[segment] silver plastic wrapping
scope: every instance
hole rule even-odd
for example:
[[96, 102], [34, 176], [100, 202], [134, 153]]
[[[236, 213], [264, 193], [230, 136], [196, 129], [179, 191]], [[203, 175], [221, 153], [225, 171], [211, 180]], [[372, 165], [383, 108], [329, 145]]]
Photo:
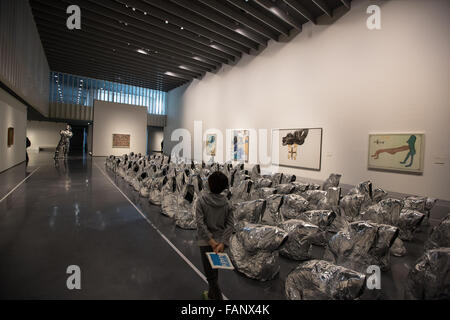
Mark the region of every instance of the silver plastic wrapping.
[[280, 250], [280, 254], [290, 259], [297, 260], [305, 260], [313, 258], [312, 251], [312, 246], [314, 242], [314, 238], [317, 238], [321, 233], [320, 229], [315, 225], [309, 223], [302, 220], [291, 219], [283, 222], [280, 227], [288, 233], [288, 237], [286, 242], [281, 246]]
[[333, 223], [336, 217], [336, 213], [330, 210], [311, 210], [303, 212], [297, 218], [317, 226], [322, 230], [327, 230]]
[[340, 212], [343, 217], [350, 222], [358, 219], [361, 209], [363, 203], [365, 199], [364, 195], [358, 194], [353, 194], [351, 195], [347, 195], [342, 198], [340, 202]]
[[372, 205], [373, 201], [372, 183], [369, 181], [364, 181], [366, 182], [362, 182], [353, 188], [349, 191], [348, 195], [353, 195], [358, 194], [364, 196], [364, 198], [361, 204], [361, 210], [365, 210], [368, 206]]
[[[335, 212], [339, 212], [340, 211], [339, 206], [341, 198], [341, 188], [337, 187], [329, 187], [326, 192], [326, 196], [319, 201], [316, 206], [317, 211], [318, 210], [331, 210]], [[311, 208], [311, 203], [310, 206]]]
[[254, 180], [255, 182], [255, 189], [266, 188], [271, 187], [272, 185], [272, 181], [273, 180], [261, 177], [256, 180]]
[[331, 187], [335, 187], [335, 188], [339, 187], [340, 180], [342, 176], [341, 174], [337, 174], [333, 173], [334, 174], [330, 174], [330, 176], [326, 179], [324, 183], [323, 182], [322, 190], [326, 191]]
[[179, 228], [193, 230], [197, 228], [195, 217], [195, 211], [196, 197], [195, 193], [194, 186], [189, 184], [184, 187], [182, 193], [178, 197], [178, 201], [177, 210], [175, 216], [175, 222], [176, 226], [181, 227]]
[[234, 208], [234, 218], [237, 224], [241, 222], [241, 221], [245, 221], [251, 223], [260, 223], [266, 206], [266, 201], [262, 199], [253, 200], [237, 203]]
[[236, 234], [238, 239], [242, 244], [246, 251], [252, 252], [262, 250], [272, 251], [276, 250], [284, 243], [287, 238], [288, 234], [281, 228], [273, 226], [269, 226], [260, 224], [247, 223], [237, 230]]
[[162, 214], [171, 218], [174, 218], [176, 214], [178, 206], [178, 197], [179, 193], [177, 192], [176, 185], [176, 181], [173, 176], [165, 185], [162, 190], [161, 201], [161, 210]]
[[405, 198], [405, 203], [404, 208], [407, 209], [419, 211], [425, 215], [424, 219], [421, 224], [428, 225], [431, 210], [434, 206], [437, 201], [435, 198], [423, 197], [410, 196], [410, 197]]
[[415, 232], [422, 222], [426, 215], [416, 210], [404, 209], [400, 213], [400, 217], [397, 226], [399, 227], [400, 231], [399, 237], [403, 240], [409, 241], [413, 239]]
[[388, 195], [383, 189], [379, 188], [375, 188], [373, 191], [373, 202], [376, 203], [380, 202], [382, 200], [386, 199]]
[[274, 194], [266, 198], [266, 206], [265, 210], [263, 214], [263, 223], [271, 225], [277, 225], [283, 222], [285, 220], [280, 212], [280, 208], [283, 203], [283, 195]]
[[257, 165], [254, 165], [251, 171], [251, 172], [250, 176], [253, 181], [255, 181], [261, 178], [261, 172], [260, 165], [256, 164]]
[[155, 205], [161, 206], [161, 200], [162, 188], [167, 181], [168, 181], [167, 177], [163, 176], [158, 178], [153, 179], [153, 180], [149, 189], [149, 202]]
[[358, 298], [364, 291], [366, 278], [364, 274], [339, 266], [333, 264], [323, 260], [311, 260], [301, 264], [288, 275], [285, 282], [285, 292], [287, 299], [292, 300], [353, 300]]
[[296, 181], [296, 176], [292, 174], [283, 174], [280, 181], [280, 184], [289, 184], [295, 181]]
[[326, 198], [327, 194], [327, 192], [326, 191], [318, 190], [307, 190], [301, 195], [308, 201], [309, 205], [309, 208], [312, 209], [316, 209], [320, 201], [321, 201]]
[[288, 234], [281, 229], [273, 227], [260, 225], [253, 225], [249, 224], [243, 228], [238, 230], [236, 234], [231, 237], [229, 251], [231, 260], [236, 269], [247, 277], [261, 281], [267, 281], [273, 279], [278, 273], [280, 269], [279, 260], [279, 255], [277, 249], [284, 242]]
[[418, 259], [415, 266], [410, 271], [407, 278], [405, 292], [405, 298], [409, 299], [426, 300], [450, 300], [450, 248], [446, 248], [438, 248], [426, 251], [422, 257]]
[[341, 230], [332, 237], [329, 242], [324, 255], [324, 259], [339, 265], [359, 271], [364, 272], [369, 265], [378, 265], [383, 271], [389, 269], [390, 265], [390, 249], [398, 235], [398, 228], [392, 226], [362, 221], [349, 223], [349, 228], [346, 230]]
[[283, 200], [283, 202], [280, 208], [280, 212], [282, 216], [286, 219], [294, 219], [298, 218], [301, 214], [303, 212], [308, 210], [308, 205], [309, 205], [308, 201], [301, 196], [296, 194], [291, 194], [287, 195], [284, 195]]
[[251, 192], [253, 184], [254, 183], [250, 180], [242, 180], [238, 185], [231, 188], [231, 202], [233, 205], [240, 202], [247, 201], [251, 200]]
[[271, 175], [270, 174], [269, 179], [273, 180], [272, 181], [272, 187], [275, 187], [282, 183], [283, 173], [276, 173]]
[[295, 189], [294, 185], [290, 184], [280, 184], [273, 189], [275, 189], [277, 194], [292, 194]]
[[252, 200], [261, 199], [265, 199], [272, 195], [277, 193], [277, 191], [275, 188], [263, 187], [264, 188], [255, 189], [257, 188], [252, 188], [250, 196], [251, 201]]
[[403, 241], [399, 238], [397, 237], [392, 246], [390, 250], [390, 252], [393, 256], [400, 257], [405, 256], [407, 252], [406, 248], [404, 245]]
[[387, 198], [369, 207], [363, 212], [360, 215], [361, 220], [365, 220], [370, 221], [381, 224], [387, 224], [397, 226], [399, 225], [400, 218], [400, 214], [403, 208], [404, 202], [401, 200], [391, 198]]
[[450, 213], [444, 218], [443, 218], [439, 224], [433, 228], [427, 241], [425, 245], [425, 249], [432, 249], [440, 247], [450, 247]]
[[295, 181], [297, 182], [293, 182], [292, 184], [294, 188], [293, 193], [299, 194], [301, 195], [308, 190], [312, 190], [310, 188], [310, 184], [308, 183], [301, 182]]

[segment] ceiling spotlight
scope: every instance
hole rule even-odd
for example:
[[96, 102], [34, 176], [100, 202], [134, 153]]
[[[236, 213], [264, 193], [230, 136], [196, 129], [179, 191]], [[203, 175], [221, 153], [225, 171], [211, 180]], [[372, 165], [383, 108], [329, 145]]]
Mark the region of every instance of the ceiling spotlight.
[[136, 51], [139, 53], [146, 55], [148, 55], [148, 52], [142, 49], [137, 49]]
[[179, 28], [182, 30], [184, 30], [184, 27]]
[[135, 11], [136, 10], [133, 6], [132, 10]]
[[147, 12], [144, 12], [144, 15], [147, 15]]
[[165, 23], [168, 24], [170, 22], [167, 20], [165, 20]]

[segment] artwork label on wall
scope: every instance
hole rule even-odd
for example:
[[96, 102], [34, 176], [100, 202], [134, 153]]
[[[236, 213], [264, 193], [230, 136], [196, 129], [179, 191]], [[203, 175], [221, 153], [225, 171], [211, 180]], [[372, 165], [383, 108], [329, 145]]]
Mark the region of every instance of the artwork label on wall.
[[249, 130], [241, 129], [239, 130], [233, 130], [232, 133], [231, 160], [241, 162], [249, 162]]
[[7, 141], [7, 146], [9, 147], [13, 145], [14, 143], [14, 128], [10, 127], [8, 128]]
[[216, 154], [217, 140], [217, 135], [215, 134], [208, 134], [206, 138], [206, 152], [208, 156], [212, 156], [213, 158]]
[[130, 138], [131, 138], [130, 134], [113, 134], [113, 148], [130, 148]]
[[278, 149], [278, 164], [275, 158], [273, 164], [281, 166], [300, 168], [320, 171], [321, 167], [322, 139], [323, 128], [301, 128], [297, 129], [273, 129], [272, 131], [274, 147]]
[[392, 134], [369, 134], [369, 141], [368, 168], [373, 169], [414, 173], [423, 173], [424, 151], [424, 133], [414, 133], [398, 134], [394, 133]]

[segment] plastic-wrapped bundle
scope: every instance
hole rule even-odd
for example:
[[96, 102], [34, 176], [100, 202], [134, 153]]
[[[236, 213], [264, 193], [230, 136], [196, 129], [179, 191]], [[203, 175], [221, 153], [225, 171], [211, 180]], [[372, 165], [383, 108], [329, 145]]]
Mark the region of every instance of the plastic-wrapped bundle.
[[145, 178], [147, 178], [148, 174], [148, 173], [144, 171], [137, 175], [131, 182], [131, 184], [135, 191], [140, 191], [140, 190], [142, 187], [142, 183]]
[[372, 184], [370, 181], [366, 181], [359, 184], [349, 191], [348, 195], [350, 195], [359, 194], [364, 196], [364, 198], [361, 205], [361, 209], [364, 210], [369, 206], [372, 205], [373, 197], [372, 188]]
[[266, 206], [265, 210], [263, 214], [263, 223], [271, 225], [277, 225], [283, 222], [285, 220], [280, 212], [280, 208], [283, 203], [283, 195], [274, 194], [266, 198]]
[[295, 189], [295, 188], [292, 184], [288, 183], [290, 184], [280, 184], [275, 187], [275, 189], [277, 194], [292, 194]]
[[418, 259], [415, 266], [410, 271], [407, 278], [405, 292], [405, 298], [409, 299], [428, 300], [446, 300], [450, 299], [450, 248], [439, 248], [426, 251], [422, 257]]
[[255, 186], [254, 184], [255, 189], [266, 188], [268, 188], [272, 186], [272, 181], [271, 179], [263, 178], [259, 178], [253, 182], [255, 182]]
[[394, 242], [398, 235], [398, 228], [387, 225], [371, 223], [362, 221], [350, 223], [348, 230], [341, 230], [332, 237], [329, 242], [324, 255], [324, 259], [331, 261], [334, 263], [359, 271], [364, 271], [370, 265], [378, 265], [383, 270], [388, 270], [390, 266], [390, 248]]
[[296, 181], [296, 176], [292, 174], [283, 174], [281, 178], [280, 184], [289, 184]]
[[310, 223], [317, 226], [322, 230], [327, 230], [330, 225], [332, 224], [336, 217], [336, 213], [330, 210], [311, 210], [303, 212], [296, 218]]
[[286, 242], [280, 247], [280, 254], [288, 258], [295, 260], [305, 260], [313, 258], [312, 253], [312, 245], [314, 242], [314, 238], [317, 238], [321, 232], [318, 226], [309, 223], [302, 220], [292, 219], [283, 222], [280, 227], [288, 233], [288, 237]]
[[416, 210], [402, 209], [400, 213], [400, 217], [397, 226], [399, 227], [400, 231], [399, 237], [403, 240], [412, 240], [415, 232], [422, 222], [426, 215]]
[[171, 218], [174, 218], [177, 211], [178, 205], [178, 195], [176, 181], [175, 177], [171, 177], [162, 189], [161, 202], [161, 213]]
[[373, 202], [376, 203], [380, 202], [382, 200], [386, 199], [388, 195], [384, 190], [380, 188], [377, 188], [373, 190]]
[[316, 206], [316, 209], [321, 210], [331, 210], [335, 212], [339, 212], [339, 207], [341, 196], [341, 188], [337, 187], [329, 187], [326, 192], [326, 196], [319, 201]]
[[312, 190], [310, 189], [310, 185], [309, 183], [297, 182], [298, 181], [292, 183], [292, 184], [294, 188], [293, 193], [299, 194], [301, 195], [308, 190]]
[[450, 213], [443, 219], [442, 219], [440, 223], [432, 229], [431, 233], [425, 245], [425, 249], [431, 249], [441, 247], [450, 247]]
[[244, 221], [252, 223], [260, 223], [266, 206], [266, 201], [262, 199], [258, 199], [256, 200], [248, 201], [237, 203], [234, 209], [234, 217], [236, 222]]
[[277, 193], [277, 190], [274, 188], [269, 188], [263, 187], [265, 188], [258, 188], [260, 189], [252, 188], [250, 196], [251, 200], [264, 199], [265, 199], [272, 195]]
[[401, 257], [405, 255], [406, 255], [406, 248], [404, 245], [403, 241], [399, 238], [397, 237], [392, 246], [390, 250], [390, 253], [394, 256]]
[[337, 188], [339, 186], [340, 180], [342, 176], [341, 174], [330, 174], [330, 175], [324, 183], [323, 182], [322, 190], [326, 191], [331, 187], [335, 187]]
[[308, 201], [301, 196], [296, 194], [290, 194], [288, 195], [284, 195], [283, 200], [283, 202], [280, 208], [280, 212], [283, 217], [287, 219], [295, 219], [301, 215], [301, 213], [308, 210], [308, 205], [309, 205]]
[[430, 215], [431, 210], [434, 206], [437, 201], [435, 198], [421, 197], [410, 196], [410, 197], [405, 198], [405, 203], [404, 208], [406, 209], [415, 210], [425, 214], [425, 218], [424, 219], [423, 224], [428, 224], [428, 220]]
[[356, 271], [339, 266], [333, 264], [323, 260], [311, 260], [301, 264], [287, 276], [285, 284], [285, 291], [287, 299], [292, 300], [353, 300], [357, 298], [363, 293], [365, 286], [365, 275]]
[[251, 171], [251, 172], [250, 176], [253, 181], [259, 180], [257, 179], [261, 178], [261, 171], [260, 166], [261, 165], [257, 164], [255, 165], [254, 165]]
[[326, 191], [318, 190], [309, 190], [305, 192], [301, 195], [309, 202], [309, 205], [310, 209], [316, 209], [318, 204], [321, 200], [325, 199], [327, 195], [327, 193]]
[[178, 202], [177, 211], [175, 215], [175, 222], [177, 226], [183, 229], [190, 229], [192, 230], [197, 228], [195, 217], [195, 194], [194, 185], [189, 184], [184, 187], [183, 191], [178, 198]]
[[149, 202], [155, 205], [161, 206], [161, 197], [162, 191], [161, 193], [162, 188], [166, 183], [168, 179], [164, 176], [162, 177], [156, 178], [153, 180], [149, 189]]
[[276, 249], [280, 247], [287, 237], [287, 233], [279, 228], [269, 226], [249, 224], [238, 230], [236, 234], [231, 237], [230, 244], [230, 256], [237, 271], [242, 273], [249, 278], [265, 281], [273, 279], [278, 273], [280, 268], [279, 261], [279, 255]]
[[232, 193], [231, 200], [232, 204], [235, 204], [244, 201], [249, 201], [251, 198], [251, 193], [253, 182], [250, 180], [243, 180], [236, 186], [231, 188], [231, 195]]
[[362, 205], [365, 199], [364, 195], [358, 194], [353, 194], [351, 195], [347, 195], [342, 198], [340, 202], [340, 209], [341, 215], [346, 218], [345, 219], [349, 221], [353, 221], [358, 218], [359, 215], [361, 210]]
[[272, 181], [272, 187], [275, 187], [281, 184], [283, 177], [283, 173], [276, 173], [271, 175], [270, 174], [269, 179], [273, 180]]
[[387, 224], [397, 226], [400, 220], [400, 214], [402, 210], [403, 206], [403, 201], [401, 200], [391, 198], [387, 198], [369, 207], [363, 212], [360, 215], [361, 220], [366, 220], [382, 224]]

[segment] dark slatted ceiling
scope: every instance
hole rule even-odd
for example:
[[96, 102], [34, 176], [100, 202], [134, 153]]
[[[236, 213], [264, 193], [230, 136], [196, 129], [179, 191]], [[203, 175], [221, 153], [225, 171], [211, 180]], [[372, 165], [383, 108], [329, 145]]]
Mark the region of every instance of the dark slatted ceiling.
[[[335, 9], [342, 6], [349, 8], [351, 0], [30, 0], [36, 22], [51, 70], [145, 87], [159, 90], [168, 91], [186, 83], [195, 78], [199, 79], [207, 72], [213, 72], [220, 68], [222, 64], [235, 64], [243, 54], [254, 54], [265, 48], [270, 40], [278, 41], [287, 38], [295, 31], [301, 31], [302, 25], [307, 22], [317, 23], [318, 17], [325, 15], [332, 16]], [[66, 26], [66, 8], [73, 3], [81, 7], [81, 30], [68, 30]]]

